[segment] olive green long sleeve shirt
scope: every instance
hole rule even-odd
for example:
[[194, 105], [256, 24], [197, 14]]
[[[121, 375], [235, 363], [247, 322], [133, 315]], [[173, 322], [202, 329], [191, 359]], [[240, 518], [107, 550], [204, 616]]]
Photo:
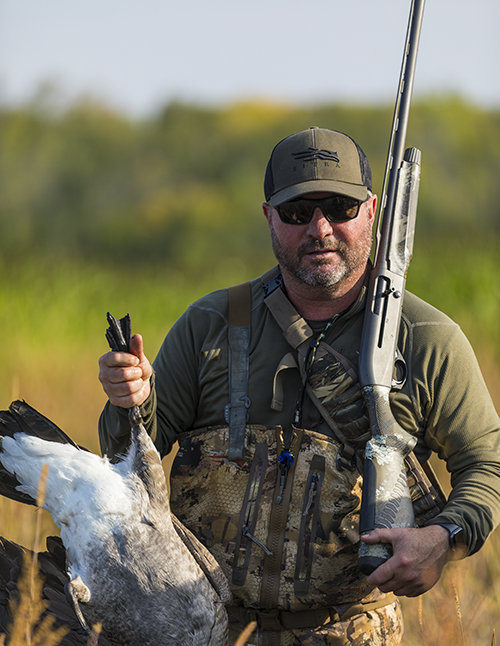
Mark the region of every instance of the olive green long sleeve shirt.
[[[477, 551], [500, 520], [500, 422], [482, 377], [474, 352], [458, 325], [442, 313], [410, 293], [406, 292], [398, 346], [406, 362], [407, 377], [402, 390], [391, 392], [391, 407], [399, 424], [418, 439], [415, 454], [423, 462], [433, 451], [446, 461], [453, 489], [445, 509], [433, 522], [455, 523], [463, 528], [470, 554]], [[170, 330], [155, 360], [152, 394], [141, 408], [146, 426], [162, 456], [167, 455], [180, 433], [225, 423], [225, 408], [229, 401], [228, 376], [228, 291], [220, 289], [192, 304]], [[249, 423], [290, 428], [301, 384], [299, 371], [291, 369], [280, 371], [284, 397], [282, 410], [272, 410], [271, 404], [276, 372], [283, 357], [295, 352], [287, 343], [280, 328], [264, 302], [261, 281], [252, 280], [252, 306], [249, 381]], [[356, 369], [362, 328], [366, 294], [364, 288], [356, 303], [336, 319], [328, 331], [325, 341], [345, 357]], [[108, 403], [100, 419], [99, 432], [103, 453], [113, 456], [126, 450], [130, 431], [125, 410], [116, 408]], [[306, 399], [303, 416], [303, 427], [327, 434], [331, 432], [312, 403]]]

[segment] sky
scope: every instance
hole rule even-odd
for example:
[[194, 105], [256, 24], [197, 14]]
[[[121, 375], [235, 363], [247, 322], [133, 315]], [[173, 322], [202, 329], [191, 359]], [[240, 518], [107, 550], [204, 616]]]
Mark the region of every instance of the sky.
[[[32, 100], [44, 83], [53, 86], [60, 101], [71, 101], [88, 94], [133, 117], [151, 114], [172, 100], [218, 105], [247, 100], [265, 100], [303, 105], [344, 101], [356, 103], [393, 102], [395, 98], [408, 19], [410, 0], [191, 0], [0, 0], [0, 105], [15, 105]], [[500, 107], [500, 0], [426, 0], [413, 96], [438, 92], [455, 93], [484, 107]]]

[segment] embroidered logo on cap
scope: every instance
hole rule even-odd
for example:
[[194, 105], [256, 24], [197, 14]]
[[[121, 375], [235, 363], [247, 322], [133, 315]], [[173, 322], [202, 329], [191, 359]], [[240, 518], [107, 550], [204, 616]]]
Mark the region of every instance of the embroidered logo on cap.
[[320, 160], [331, 161], [338, 163], [340, 162], [337, 152], [330, 151], [325, 149], [319, 149], [312, 147], [307, 148], [309, 149], [296, 153], [292, 153], [293, 157], [297, 160], [308, 161]]

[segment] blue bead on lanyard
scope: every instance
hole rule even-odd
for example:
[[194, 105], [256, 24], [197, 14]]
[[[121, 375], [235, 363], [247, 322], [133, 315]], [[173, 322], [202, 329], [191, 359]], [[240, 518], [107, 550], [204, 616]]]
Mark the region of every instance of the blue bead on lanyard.
[[289, 468], [293, 465], [294, 459], [292, 454], [287, 450], [282, 450], [278, 457], [278, 461], [280, 469], [280, 487], [279, 494], [276, 501], [278, 504], [282, 501], [282, 497], [284, 489], [286, 484], [286, 480]]

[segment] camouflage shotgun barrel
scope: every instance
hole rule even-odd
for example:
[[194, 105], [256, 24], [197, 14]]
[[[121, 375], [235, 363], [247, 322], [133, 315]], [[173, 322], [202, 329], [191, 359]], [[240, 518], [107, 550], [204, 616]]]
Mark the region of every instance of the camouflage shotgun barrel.
[[[424, 5], [424, 0], [415, 0], [412, 2], [384, 181], [377, 233], [377, 248], [367, 301], [361, 344], [359, 367], [360, 381], [369, 417], [372, 436], [365, 449], [363, 490], [359, 533], [364, 534], [378, 528], [413, 527], [415, 522], [406, 475], [404, 459], [415, 446], [416, 440], [399, 425], [392, 414], [389, 401], [389, 392], [394, 385], [397, 345], [407, 272], [411, 262], [420, 178], [420, 150], [410, 147], [403, 154]], [[358, 559], [359, 568], [365, 574], [369, 574], [393, 555], [389, 544], [367, 545], [361, 541]]]

